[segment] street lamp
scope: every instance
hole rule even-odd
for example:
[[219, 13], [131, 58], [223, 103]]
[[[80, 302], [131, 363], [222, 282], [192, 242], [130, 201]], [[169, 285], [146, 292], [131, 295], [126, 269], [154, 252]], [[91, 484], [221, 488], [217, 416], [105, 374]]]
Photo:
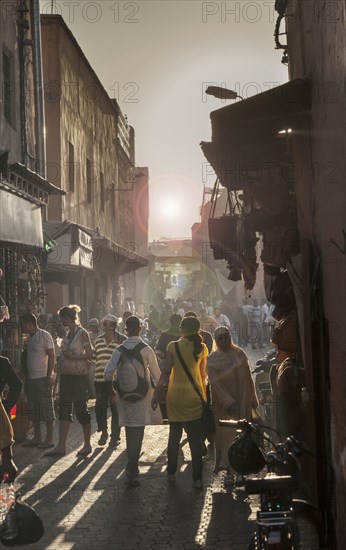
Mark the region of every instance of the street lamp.
[[205, 91], [206, 94], [211, 95], [217, 98], [222, 100], [231, 99], [233, 100], [237, 98], [243, 99], [243, 97], [241, 96], [236, 92], [223, 87], [213, 86], [208, 86], [208, 87]]

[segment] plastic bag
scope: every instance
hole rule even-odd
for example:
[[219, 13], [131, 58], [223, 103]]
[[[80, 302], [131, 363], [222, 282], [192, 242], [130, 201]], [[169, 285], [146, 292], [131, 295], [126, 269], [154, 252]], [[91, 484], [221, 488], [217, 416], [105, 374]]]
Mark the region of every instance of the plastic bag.
[[14, 509], [16, 500], [14, 488], [12, 484], [8, 482], [8, 474], [4, 474], [3, 480], [0, 486], [0, 537], [2, 541], [11, 541], [18, 535], [18, 531], [16, 519], [15, 509]]

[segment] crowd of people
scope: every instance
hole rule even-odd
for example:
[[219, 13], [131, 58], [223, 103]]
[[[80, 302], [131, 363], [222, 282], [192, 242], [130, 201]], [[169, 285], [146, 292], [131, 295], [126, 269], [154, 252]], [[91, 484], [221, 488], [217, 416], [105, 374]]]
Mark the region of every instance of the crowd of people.
[[[203, 457], [207, 451], [203, 422], [205, 406], [211, 403], [215, 419], [215, 435], [208, 435], [209, 443], [215, 446], [215, 473], [225, 469], [232, 478], [227, 459], [227, 451], [235, 434], [233, 430], [219, 428], [217, 419], [239, 418], [256, 419], [258, 402], [246, 353], [242, 348], [249, 344], [253, 347], [263, 347], [269, 343], [271, 327], [271, 307], [263, 301], [261, 307], [255, 299], [252, 304], [245, 303], [241, 306], [192, 302], [165, 300], [160, 311], [152, 304], [147, 316], [142, 318], [126, 310], [121, 319], [109, 313], [100, 321], [94, 317], [83, 327], [80, 321], [80, 308], [75, 305], [64, 306], [58, 312], [60, 326], [49, 331], [41, 327], [35, 315], [30, 313], [23, 315], [20, 320], [23, 333], [27, 335], [26, 348], [22, 355], [22, 369], [19, 377], [14, 374], [8, 382], [9, 391], [1, 406], [1, 439], [2, 469], [8, 470], [14, 480], [15, 468], [12, 458], [13, 433], [8, 417], [9, 409], [18, 398], [23, 382], [32, 437], [27, 438], [23, 445], [43, 450], [46, 457], [62, 457], [66, 454], [69, 430], [74, 415], [82, 428], [83, 444], [76, 454], [81, 457], [91, 455], [91, 410], [87, 400], [94, 396], [99, 446], [109, 445], [115, 449], [120, 444], [121, 432], [124, 427], [128, 462], [125, 472], [128, 485], [136, 485], [139, 481], [139, 460], [146, 425], [170, 424], [167, 446], [167, 480], [175, 483], [178, 466], [179, 443], [185, 429], [191, 451], [193, 487], [200, 490], [203, 486]], [[58, 443], [53, 443], [56, 414], [59, 422]], [[5, 358], [1, 358], [1, 376], [7, 367], [13, 372]], [[110, 435], [108, 431], [108, 410], [111, 414]]]
[[250, 300], [245, 298], [242, 304], [237, 304], [226, 301], [219, 301], [213, 307], [208, 301], [204, 303], [203, 302], [165, 299], [159, 311], [154, 305], [150, 305], [150, 311], [146, 321], [146, 328], [155, 335], [159, 334], [163, 330], [170, 329], [170, 319], [173, 313], [182, 317], [189, 311], [195, 311], [201, 324], [201, 328], [213, 334], [216, 328], [220, 326], [225, 326], [231, 330], [233, 341], [243, 347], [249, 344], [254, 348], [264, 347], [269, 344], [273, 328], [276, 322], [272, 315], [273, 310], [273, 306], [263, 298], [260, 304], [258, 299]]

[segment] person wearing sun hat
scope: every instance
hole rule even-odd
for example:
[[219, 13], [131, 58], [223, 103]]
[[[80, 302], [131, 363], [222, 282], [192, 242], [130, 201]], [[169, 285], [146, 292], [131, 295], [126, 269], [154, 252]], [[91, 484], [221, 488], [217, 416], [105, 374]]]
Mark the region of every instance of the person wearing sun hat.
[[180, 358], [182, 358], [202, 396], [206, 401], [206, 361], [208, 354], [208, 350], [200, 334], [200, 321], [194, 317], [185, 317], [180, 324], [181, 338], [176, 342], [170, 342], [167, 347], [167, 351], [163, 366], [163, 371], [152, 400], [152, 406], [155, 410], [160, 399], [160, 393], [164, 387], [168, 385], [167, 396], [166, 400], [168, 417], [170, 428], [167, 452], [168, 460], [167, 473], [169, 482], [174, 482], [178, 464], [179, 445], [184, 428], [187, 434], [192, 457], [193, 487], [197, 489], [203, 489], [202, 474], [203, 465], [202, 456], [202, 402], [186, 373]]

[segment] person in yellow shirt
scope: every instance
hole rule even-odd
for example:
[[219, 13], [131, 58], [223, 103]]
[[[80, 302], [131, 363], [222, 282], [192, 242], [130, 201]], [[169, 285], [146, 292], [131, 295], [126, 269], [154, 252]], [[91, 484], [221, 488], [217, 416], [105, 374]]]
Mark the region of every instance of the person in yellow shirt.
[[202, 474], [202, 401], [185, 371], [186, 367], [205, 402], [206, 400], [206, 362], [208, 354], [208, 350], [201, 337], [199, 320], [193, 317], [187, 317], [182, 320], [180, 327], [181, 331], [181, 338], [176, 342], [170, 342], [167, 347], [167, 353], [164, 361], [162, 374], [152, 400], [152, 406], [155, 410], [158, 404], [160, 394], [163, 387], [168, 386], [166, 401], [168, 418], [170, 426], [167, 454], [168, 462], [167, 472], [169, 481], [174, 482], [177, 469], [180, 440], [184, 429], [187, 435], [192, 457], [193, 483], [194, 488], [203, 489]]

